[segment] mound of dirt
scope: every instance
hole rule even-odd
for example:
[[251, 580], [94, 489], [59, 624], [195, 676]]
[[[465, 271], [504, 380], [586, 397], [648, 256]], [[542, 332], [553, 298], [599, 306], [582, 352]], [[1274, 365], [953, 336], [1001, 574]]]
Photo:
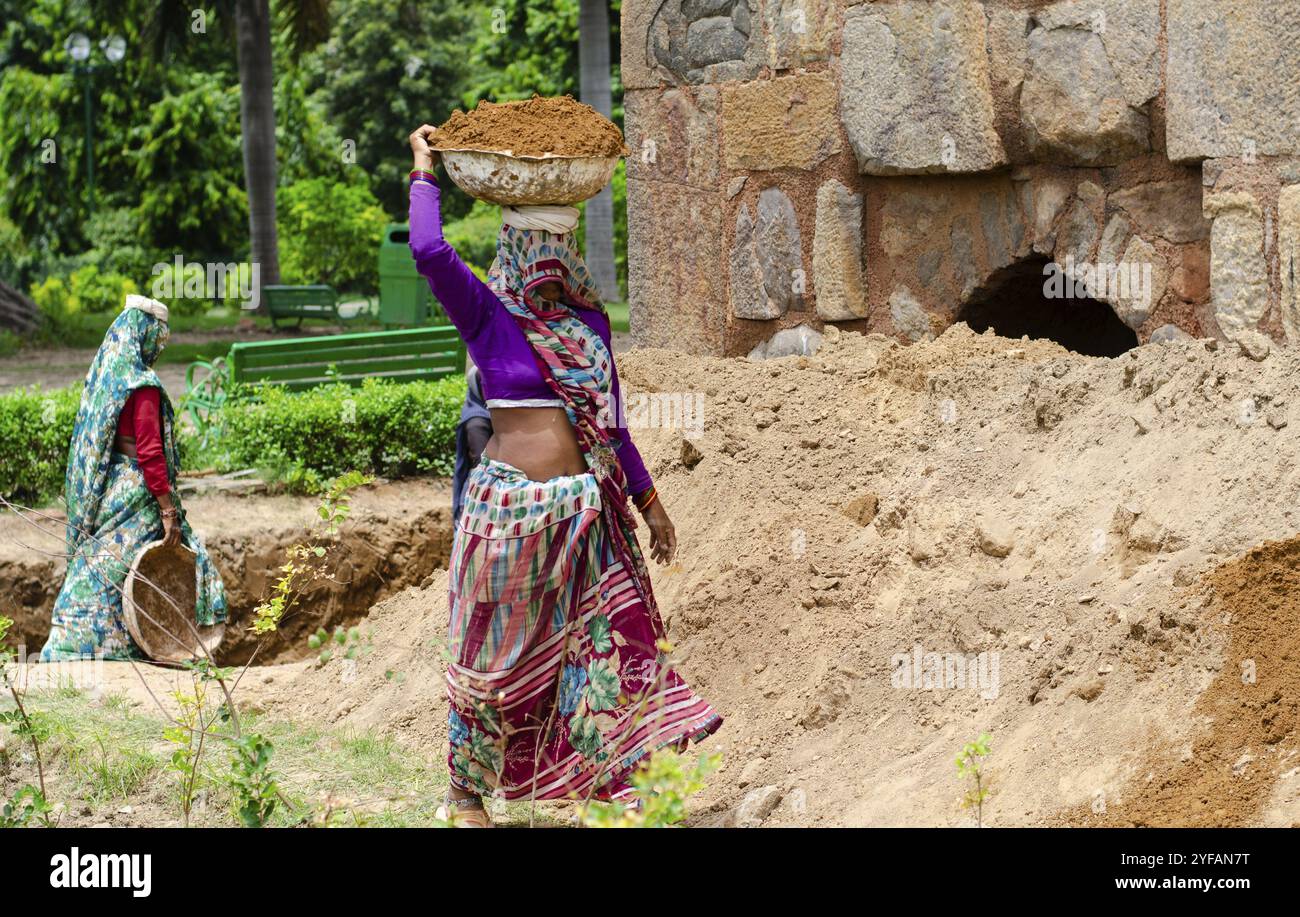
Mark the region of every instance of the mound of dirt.
[[617, 156], [627, 154], [619, 127], [591, 107], [568, 96], [546, 98], [535, 95], [530, 99], [503, 103], [482, 101], [470, 112], [454, 111], [429, 139], [433, 149], [467, 149], [500, 152], [516, 156]]
[[1225, 628], [1230, 635], [1217, 676], [1197, 701], [1191, 717], [1199, 726], [1189, 748], [1152, 756], [1148, 774], [1115, 805], [1092, 805], [1070, 814], [1074, 823], [1088, 825], [1197, 827], [1269, 825], [1294, 826], [1300, 819], [1300, 797], [1295, 786], [1278, 781], [1285, 771], [1289, 782], [1295, 784], [1300, 718], [1300, 538], [1265, 544], [1219, 567], [1205, 578], [1205, 618]]
[[[1228, 822], [1284, 821], [1286, 770], [1268, 795], [1272, 776], [1289, 765], [1286, 717], [1294, 724], [1292, 683], [1276, 668], [1297, 651], [1262, 622], [1285, 626], [1281, 574], [1228, 563], [1263, 542], [1293, 537], [1300, 489], [1300, 451], [1287, 423], [1300, 394], [1300, 354], [1285, 350], [1258, 364], [1211, 341], [1144, 346], [1114, 360], [1077, 356], [1049, 343], [977, 335], [958, 324], [933, 341], [904, 348], [888, 338], [829, 332], [817, 355], [766, 361], [696, 357], [668, 351], [636, 350], [620, 358], [632, 429], [678, 532], [679, 557], [652, 575], [682, 673], [728, 720], [710, 743], [726, 760], [702, 797], [696, 824], [950, 825], [970, 823], [952, 761], [963, 743], [991, 732], [989, 825], [1056, 824], [1101, 796], [1118, 812], [1146, 797], [1153, 752], [1197, 745], [1205, 728], [1222, 735], [1221, 752], [1192, 752], [1225, 761], [1249, 745], [1262, 790], [1237, 806], [1214, 804]], [[350, 668], [337, 661], [308, 668], [277, 701], [306, 714], [329, 697], [325, 720], [376, 726], [441, 758], [445, 716], [440, 649], [446, 624], [445, 573], [378, 604], [362, 629], [373, 634], [373, 650]], [[1238, 699], [1214, 686], [1252, 652], [1259, 672], [1253, 703], [1233, 718], [1218, 712]], [[683, 407], [702, 403], [702, 417], [684, 417]]]
[[431, 574], [420, 586], [410, 587], [375, 605], [366, 619], [359, 624], [366, 647], [355, 661], [342, 658], [313, 662], [299, 673], [292, 673], [293, 689], [263, 696], [266, 707], [287, 718], [372, 729], [428, 754], [434, 762], [446, 754], [445, 644], [448, 613], [448, 585], [446, 569]]

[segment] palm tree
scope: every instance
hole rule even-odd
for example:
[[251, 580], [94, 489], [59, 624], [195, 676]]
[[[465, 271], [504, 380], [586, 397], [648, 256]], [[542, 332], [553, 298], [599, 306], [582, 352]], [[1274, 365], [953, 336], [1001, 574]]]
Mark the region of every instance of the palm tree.
[[[610, 32], [607, 0], [580, 0], [579, 15], [579, 90], [581, 99], [606, 117], [610, 117], [612, 110], [610, 58]], [[612, 189], [607, 186], [586, 204], [586, 262], [603, 297], [619, 298], [614, 254], [614, 222]]]
[[277, 285], [279, 278], [278, 242], [276, 207], [277, 166], [275, 140], [274, 80], [269, 0], [237, 0], [235, 9], [236, 41], [241, 92], [240, 99], [242, 144], [249, 215], [251, 260], [260, 266], [260, 283]]

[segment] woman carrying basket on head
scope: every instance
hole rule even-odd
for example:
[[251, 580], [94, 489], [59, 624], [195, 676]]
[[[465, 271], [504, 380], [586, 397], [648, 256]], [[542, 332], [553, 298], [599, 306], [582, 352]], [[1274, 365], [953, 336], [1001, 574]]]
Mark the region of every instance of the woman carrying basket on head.
[[629, 776], [644, 756], [662, 746], [681, 747], [718, 729], [722, 718], [669, 667], [663, 653], [664, 629], [634, 530], [633, 503], [649, 529], [651, 556], [668, 563], [677, 549], [674, 529], [625, 426], [618, 422], [620, 390], [610, 343], [610, 323], [586, 266], [571, 244], [579, 213], [572, 207], [506, 208], [487, 285], [478, 279], [442, 236], [435, 161], [426, 124], [410, 136], [415, 161], [410, 184], [410, 246], [418, 267], [462, 336], [479, 373], [494, 431], [481, 463], [470, 472], [450, 562], [449, 764], [452, 778], [448, 801], [458, 824], [488, 826], [481, 795], [510, 799], [627, 798]]

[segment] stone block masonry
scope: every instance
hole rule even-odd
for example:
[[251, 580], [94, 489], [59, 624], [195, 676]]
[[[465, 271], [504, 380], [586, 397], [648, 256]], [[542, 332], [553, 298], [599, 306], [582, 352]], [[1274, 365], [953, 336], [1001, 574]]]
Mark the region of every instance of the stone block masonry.
[[633, 336], [638, 342], [714, 354], [770, 353], [769, 343], [782, 331], [811, 342], [830, 324], [920, 341], [959, 319], [969, 303], [997, 298], [1008, 277], [1023, 280], [1045, 262], [1071, 263], [1079, 276], [1105, 276], [1132, 265], [1150, 279], [1148, 299], [1133, 302], [1106, 288], [1095, 295], [1140, 342], [1186, 334], [1221, 338], [1255, 354], [1300, 339], [1300, 31], [1300, 4], [1244, 0], [932, 0], [626, 0], [622, 13], [626, 124], [629, 147], [629, 262]]

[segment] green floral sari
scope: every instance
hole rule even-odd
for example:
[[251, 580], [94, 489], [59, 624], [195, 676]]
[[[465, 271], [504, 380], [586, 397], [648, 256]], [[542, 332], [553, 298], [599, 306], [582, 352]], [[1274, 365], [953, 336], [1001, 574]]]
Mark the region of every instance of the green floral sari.
[[[163, 527], [158, 504], [147, 488], [136, 461], [113, 450], [118, 419], [133, 390], [149, 386], [159, 388], [163, 439], [169, 478], [174, 483], [179, 465], [172, 406], [152, 366], [167, 341], [168, 324], [139, 309], [127, 308], [111, 325], [87, 375], [72, 436], [65, 487], [68, 522], [66, 533], [67, 573], [53, 610], [50, 635], [39, 657], [46, 662], [100, 657], [108, 659], [136, 658], [141, 655], [124, 626], [121, 588], [139, 548], [162, 537]], [[228, 608], [223, 583], [201, 540], [191, 531], [177, 494], [173, 491], [184, 543], [197, 553], [197, 623], [206, 626], [225, 620]]]

